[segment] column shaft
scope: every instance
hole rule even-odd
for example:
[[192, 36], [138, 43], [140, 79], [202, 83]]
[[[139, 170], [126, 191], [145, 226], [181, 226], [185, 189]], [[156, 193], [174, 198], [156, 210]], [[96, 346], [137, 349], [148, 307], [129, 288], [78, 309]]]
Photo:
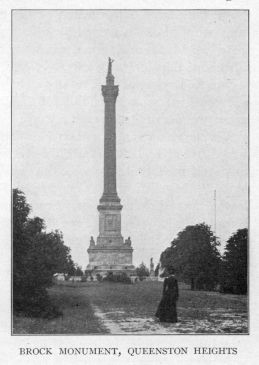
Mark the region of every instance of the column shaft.
[[104, 140], [104, 194], [111, 195], [117, 195], [116, 186], [116, 113], [115, 100], [111, 98], [112, 99], [105, 102], [105, 117]]

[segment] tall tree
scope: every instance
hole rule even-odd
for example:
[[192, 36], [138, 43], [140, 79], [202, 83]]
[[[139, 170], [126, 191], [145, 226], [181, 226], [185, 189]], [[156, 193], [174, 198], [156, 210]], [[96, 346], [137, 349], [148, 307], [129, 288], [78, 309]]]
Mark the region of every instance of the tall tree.
[[180, 280], [182, 280], [190, 284], [192, 289], [202, 289], [213, 290], [218, 282], [218, 276], [220, 260], [220, 255], [217, 247], [219, 243], [208, 225], [202, 223], [196, 225], [188, 226], [182, 231], [178, 233], [177, 238], [171, 242], [171, 247], [168, 247], [161, 255], [160, 260], [162, 267], [166, 268], [173, 266]]
[[23, 263], [25, 259], [26, 254], [30, 247], [30, 241], [28, 238], [26, 230], [26, 226], [29, 214], [31, 209], [29, 205], [26, 201], [24, 193], [18, 189], [14, 189], [13, 192], [13, 284], [14, 306], [15, 309], [17, 302], [21, 300], [21, 295], [22, 287], [24, 282], [23, 277], [25, 269]]
[[67, 272], [70, 268], [72, 260], [70, 254], [70, 250], [64, 243], [62, 233], [57, 230], [48, 234], [45, 230], [45, 223], [40, 217], [29, 218], [30, 208], [26, 201], [24, 193], [17, 189], [14, 189], [13, 194], [13, 306], [15, 312], [23, 312], [24, 314], [38, 316], [52, 316], [58, 314], [58, 310], [51, 304], [46, 289], [52, 285], [53, 274], [57, 272]]
[[238, 294], [247, 294], [247, 254], [248, 232], [248, 228], [238, 230], [228, 239], [223, 258], [221, 269], [221, 285], [222, 291], [227, 292]]

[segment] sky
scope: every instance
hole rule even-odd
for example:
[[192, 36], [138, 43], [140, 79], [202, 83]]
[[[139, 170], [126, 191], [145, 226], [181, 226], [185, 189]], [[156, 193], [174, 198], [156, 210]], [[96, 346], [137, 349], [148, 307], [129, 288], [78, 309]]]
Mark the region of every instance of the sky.
[[58, 229], [63, 232], [65, 244], [70, 247], [74, 261], [85, 268], [88, 263], [87, 249], [91, 235], [98, 236], [98, 203], [103, 191], [103, 162], [104, 104], [100, 86], [105, 83], [109, 56], [114, 59], [113, 68], [115, 83], [119, 85], [119, 95], [117, 99], [117, 189], [122, 205], [122, 236], [131, 237], [133, 249], [133, 263], [138, 266], [142, 261], [148, 264], [152, 256], [157, 264], [161, 253], [185, 226], [205, 222], [214, 229], [214, 189], [217, 193], [216, 233], [221, 243], [220, 250], [223, 251], [227, 239], [238, 229], [248, 226], [248, 54], [247, 11], [13, 11], [13, 114], [12, 118], [13, 168], [13, 186], [23, 191], [32, 209], [31, 216], [39, 216], [45, 220], [48, 231]]

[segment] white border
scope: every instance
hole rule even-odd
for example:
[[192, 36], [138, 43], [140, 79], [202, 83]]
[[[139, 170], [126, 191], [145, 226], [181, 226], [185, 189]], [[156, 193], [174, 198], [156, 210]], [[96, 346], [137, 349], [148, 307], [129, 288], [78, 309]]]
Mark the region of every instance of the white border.
[[[63, 364], [117, 364], [131, 363], [136, 364], [172, 364], [176, 363], [185, 364], [197, 364], [213, 362], [215, 364], [257, 364], [259, 356], [258, 336], [259, 330], [258, 299], [257, 284], [259, 277], [259, 245], [258, 241], [259, 233], [257, 218], [259, 214], [259, 200], [258, 177], [259, 173], [258, 148], [259, 135], [258, 118], [259, 99], [258, 95], [259, 81], [259, 6], [258, 1], [234, 0], [220, 0], [146, 1], [55, 1], [24, 1], [2, 1], [0, 7], [0, 28], [1, 70], [0, 74], [1, 102], [0, 162], [1, 166], [0, 183], [0, 217], [1, 221], [0, 240], [2, 247], [0, 266], [1, 271], [0, 338], [0, 362], [4, 364], [29, 364], [40, 363], [54, 364], [58, 361]], [[11, 9], [100, 9], [108, 9], [250, 9], [250, 15], [250, 335], [227, 335], [221, 336], [215, 335], [201, 336], [197, 335], [165, 336], [11, 336], [10, 290], [11, 286], [10, 259], [11, 226], [10, 211], [10, 180], [11, 124], [10, 120], [11, 90], [10, 68], [11, 54]], [[57, 350], [60, 347], [119, 347], [122, 353], [121, 357], [89, 356], [37, 356], [25, 357], [19, 356], [19, 348], [27, 346], [51, 347]], [[151, 355], [131, 357], [127, 354], [127, 347], [163, 347], [189, 346], [190, 355], [185, 356], [172, 356]], [[191, 354], [193, 346], [220, 347], [238, 347], [238, 355], [213, 355], [195, 356]]]

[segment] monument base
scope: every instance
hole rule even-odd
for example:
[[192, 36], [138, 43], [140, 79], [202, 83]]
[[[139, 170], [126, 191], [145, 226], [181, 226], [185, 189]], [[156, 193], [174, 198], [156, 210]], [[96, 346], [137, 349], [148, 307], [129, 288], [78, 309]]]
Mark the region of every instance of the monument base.
[[106, 241], [106, 237], [102, 237], [98, 236], [96, 245], [92, 237], [91, 236], [90, 245], [87, 251], [89, 256], [89, 263], [86, 270], [90, 273], [95, 275], [99, 274], [103, 277], [110, 273], [110, 272], [119, 274], [120, 273], [125, 273], [129, 276], [133, 276], [137, 274], [134, 266], [132, 263], [132, 256], [133, 250], [131, 246], [130, 238], [123, 242], [123, 237], [113, 237], [111, 241], [113, 242], [108, 244], [104, 241]]

